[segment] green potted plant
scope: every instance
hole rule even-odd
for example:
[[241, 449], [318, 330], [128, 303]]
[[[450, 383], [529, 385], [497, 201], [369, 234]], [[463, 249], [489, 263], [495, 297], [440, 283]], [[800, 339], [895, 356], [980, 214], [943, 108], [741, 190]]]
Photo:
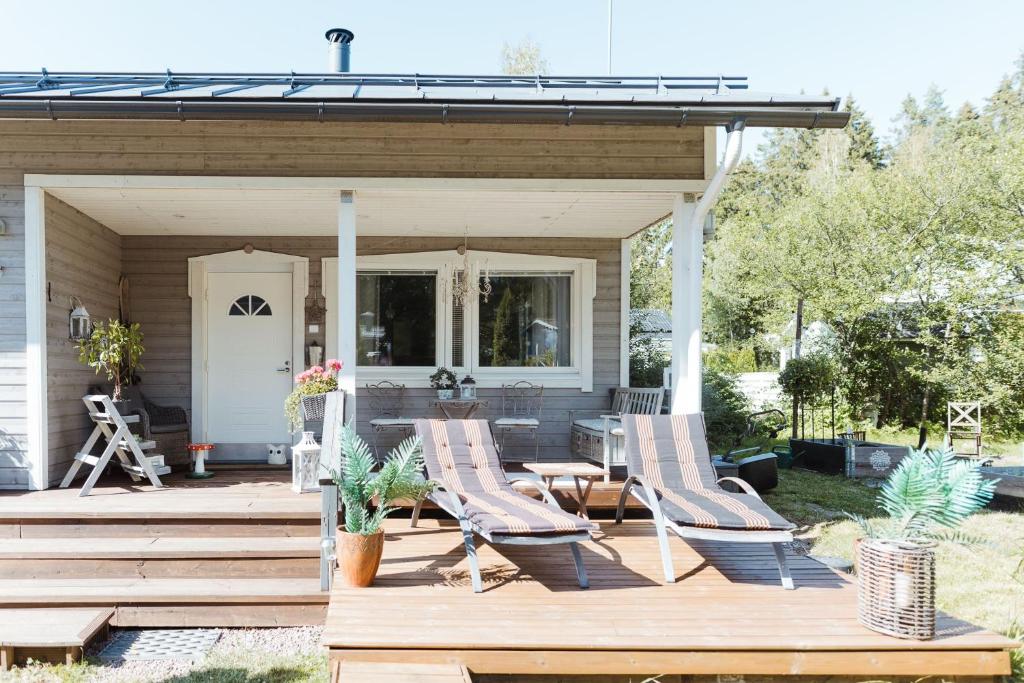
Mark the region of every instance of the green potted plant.
[[912, 449], [890, 474], [879, 491], [879, 507], [886, 515], [881, 521], [869, 520], [858, 515], [848, 515], [861, 526], [865, 536], [856, 542], [856, 563], [858, 578], [858, 612], [861, 623], [873, 630], [902, 638], [929, 639], [935, 635], [935, 546], [942, 541], [971, 544], [980, 542], [957, 530], [965, 519], [985, 506], [993, 497], [997, 481], [984, 479], [979, 462], [958, 458], [952, 450]]
[[453, 398], [457, 380], [455, 373], [446, 367], [439, 367], [430, 377], [430, 384], [437, 392], [438, 399], [444, 400]]
[[378, 570], [383, 550], [384, 532], [381, 524], [396, 509], [395, 502], [401, 499], [418, 500], [430, 492], [432, 486], [421, 476], [424, 468], [420, 437], [408, 437], [390, 452], [378, 473], [372, 472], [378, 463], [365, 442], [349, 424], [343, 428], [339, 436], [342, 463], [341, 470], [331, 472], [344, 508], [344, 527], [339, 529], [337, 546], [338, 576], [344, 585], [352, 587], [365, 587], [371, 585]]
[[285, 411], [291, 431], [297, 431], [302, 425], [304, 420], [322, 420], [328, 392], [337, 391], [339, 385], [337, 377], [343, 366], [342, 362], [335, 359], [329, 359], [324, 367], [316, 365], [295, 376], [295, 387], [285, 400]]
[[143, 367], [140, 361], [145, 349], [143, 345], [143, 336], [138, 323], [125, 323], [118, 320], [98, 321], [93, 327], [91, 334], [80, 342], [75, 348], [79, 351], [79, 361], [91, 368], [98, 374], [102, 372], [113, 385], [112, 398], [119, 411], [123, 413], [128, 403], [122, 399], [122, 388], [132, 383], [135, 371]]

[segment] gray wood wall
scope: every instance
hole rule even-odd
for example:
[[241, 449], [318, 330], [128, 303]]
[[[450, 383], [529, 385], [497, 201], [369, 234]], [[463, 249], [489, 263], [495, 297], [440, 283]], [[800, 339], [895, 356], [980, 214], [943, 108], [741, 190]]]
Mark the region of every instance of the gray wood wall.
[[6, 224], [6, 234], [0, 236], [0, 354], [0, 489], [11, 488], [22, 489], [28, 487], [31, 464], [28, 459], [27, 444], [25, 283], [25, 235], [23, 182], [11, 174], [0, 173], [0, 219]]
[[[522, 125], [269, 122], [68, 121], [0, 120], [0, 214], [9, 232], [0, 237], [0, 443], [0, 488], [25, 488], [28, 484], [25, 324], [24, 173], [297, 176], [629, 178], [704, 179], [704, 129], [691, 127]], [[184, 262], [155, 259], [149, 264], [126, 254], [122, 265], [132, 269], [137, 287], [166, 275], [170, 289], [160, 294], [168, 306], [148, 330], [154, 396], [188, 404], [187, 299]], [[571, 398], [572, 403], [599, 404], [601, 388], [617, 379], [617, 288], [618, 244], [587, 241], [585, 253], [602, 253], [597, 311], [595, 394]], [[567, 412], [559, 407], [570, 399], [552, 392], [550, 430]], [[203, 238], [181, 248], [183, 254], [221, 250]], [[260, 239], [260, 248], [276, 248], [267, 244], [291, 247], [292, 238]], [[331, 248], [327, 241], [309, 243], [318, 256]], [[545, 443], [561, 444], [561, 437], [548, 430]], [[240, 240], [229, 240], [224, 249], [239, 247]]]
[[91, 385], [107, 383], [106, 377], [79, 363], [76, 342], [69, 339], [70, 296], [78, 296], [94, 322], [115, 319], [119, 316], [118, 284], [121, 272], [122, 249], [120, 236], [83, 213], [51, 196], [47, 196], [45, 202], [46, 246], [46, 270], [49, 287], [46, 320], [47, 337], [48, 475], [51, 485], [59, 483], [93, 427], [81, 399]]
[[[304, 256], [310, 259], [310, 293], [320, 292], [320, 258], [337, 255], [335, 237], [273, 237], [265, 238], [124, 236], [122, 268], [130, 283], [132, 319], [142, 325], [147, 351], [144, 359], [143, 390], [154, 400], [190, 408], [191, 316], [187, 285], [187, 258], [239, 248], [249, 241], [257, 249]], [[619, 369], [620, 241], [613, 239], [547, 238], [543, 239], [492, 238], [474, 240], [474, 248], [483, 250], [589, 258], [597, 259], [597, 292], [594, 302], [594, 392], [585, 394], [575, 389], [547, 389], [541, 433], [542, 458], [565, 458], [568, 451], [568, 414], [571, 409], [603, 409], [608, 407], [608, 390], [618, 385]], [[359, 254], [378, 254], [453, 249], [461, 242], [461, 238], [369, 237], [357, 240]], [[428, 404], [434, 393], [428, 389], [408, 389], [407, 414], [423, 417], [437, 413]], [[500, 414], [500, 389], [481, 389], [480, 393], [491, 400], [489, 408], [478, 413], [483, 418]], [[532, 455], [532, 444], [512, 436], [508, 444], [510, 455]], [[373, 417], [367, 401], [359, 402], [359, 430], [369, 438], [367, 421]], [[307, 343], [314, 338], [324, 346], [323, 324], [319, 335], [307, 335]], [[390, 445], [395, 439], [382, 439], [382, 445]]]

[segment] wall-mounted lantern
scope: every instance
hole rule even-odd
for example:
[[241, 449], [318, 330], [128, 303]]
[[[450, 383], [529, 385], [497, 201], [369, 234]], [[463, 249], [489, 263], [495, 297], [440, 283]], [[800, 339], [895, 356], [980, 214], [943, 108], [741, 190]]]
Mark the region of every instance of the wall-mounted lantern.
[[70, 313], [69, 326], [69, 335], [70, 339], [78, 341], [84, 340], [90, 336], [92, 331], [91, 319], [90, 315], [79, 298], [72, 295], [69, 299], [72, 309]]

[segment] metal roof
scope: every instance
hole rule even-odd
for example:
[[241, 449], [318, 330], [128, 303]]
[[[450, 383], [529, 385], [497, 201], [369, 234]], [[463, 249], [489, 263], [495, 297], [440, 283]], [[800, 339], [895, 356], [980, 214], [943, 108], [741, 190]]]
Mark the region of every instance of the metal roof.
[[345, 73], [309, 74], [122, 73], [51, 73], [45, 70], [37, 73], [0, 72], [0, 118], [165, 118], [196, 119], [279, 118], [316, 120], [481, 121], [510, 122], [613, 123], [688, 125], [725, 125], [741, 116], [751, 126], [843, 127], [849, 115], [838, 111], [839, 99], [818, 96], [766, 94], [748, 91], [746, 76], [515, 76]]

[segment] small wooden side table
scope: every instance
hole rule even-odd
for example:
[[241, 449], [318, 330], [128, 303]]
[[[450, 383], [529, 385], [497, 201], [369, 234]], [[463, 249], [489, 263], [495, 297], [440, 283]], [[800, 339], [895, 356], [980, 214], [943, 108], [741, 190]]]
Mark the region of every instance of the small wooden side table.
[[[524, 463], [525, 469], [539, 475], [547, 488], [552, 490], [556, 478], [562, 476], [572, 476], [578, 497], [578, 514], [585, 519], [589, 519], [588, 511], [586, 504], [595, 481], [603, 478], [607, 475], [608, 471], [593, 464], [577, 462], [565, 462], [561, 463]], [[585, 487], [581, 485], [581, 480], [586, 482]]]

